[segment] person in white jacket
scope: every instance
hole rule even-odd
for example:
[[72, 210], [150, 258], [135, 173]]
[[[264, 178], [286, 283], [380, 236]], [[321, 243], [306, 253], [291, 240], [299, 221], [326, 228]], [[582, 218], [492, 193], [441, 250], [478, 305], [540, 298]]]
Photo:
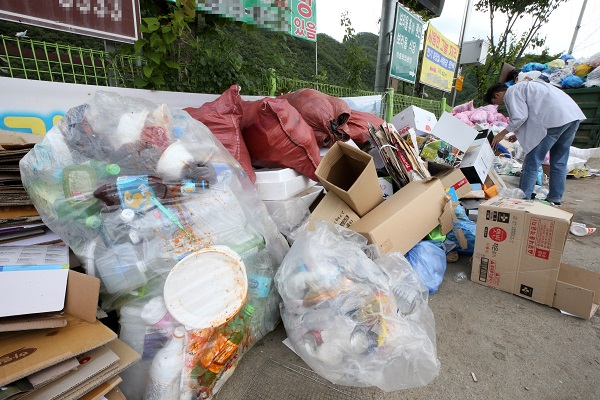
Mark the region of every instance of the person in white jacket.
[[574, 101], [563, 91], [549, 84], [535, 80], [525, 80], [509, 87], [502, 83], [491, 86], [487, 91], [484, 97], [485, 102], [497, 105], [505, 105], [510, 119], [508, 126], [494, 138], [492, 144], [493, 148], [510, 132], [514, 132], [523, 150], [525, 157], [522, 168], [519, 186], [524, 193], [527, 199], [531, 198], [534, 190], [538, 171], [547, 153], [550, 152], [549, 192], [546, 200], [555, 205], [560, 205], [566, 184], [567, 164], [570, 148], [581, 120], [586, 119], [585, 115]]

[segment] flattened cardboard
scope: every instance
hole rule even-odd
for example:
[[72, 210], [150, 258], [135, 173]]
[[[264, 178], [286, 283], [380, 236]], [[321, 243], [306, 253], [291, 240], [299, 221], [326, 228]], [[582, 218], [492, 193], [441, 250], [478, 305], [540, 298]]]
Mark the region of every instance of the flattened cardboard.
[[362, 234], [368, 239], [369, 243], [374, 243], [378, 245], [382, 252], [386, 253], [399, 251], [405, 254], [443, 221], [442, 228], [444, 233], [451, 229], [452, 223], [450, 214], [452, 210], [447, 198], [442, 184], [439, 179], [433, 179], [427, 182], [423, 181], [413, 181], [399, 190], [385, 201], [352, 225], [350, 229]]
[[121, 390], [117, 387], [108, 392], [105, 396], [107, 400], [126, 400], [126, 399]]
[[478, 211], [476, 238], [472, 266], [471, 280], [484, 285], [515, 294], [540, 303], [552, 306], [554, 298], [554, 292], [559, 271], [560, 262], [572, 216], [569, 212], [537, 202], [508, 198], [496, 197], [481, 204]]
[[115, 367], [119, 359], [117, 355], [105, 346], [99, 347], [85, 352], [77, 357], [80, 365], [77, 369], [71, 372], [49, 384], [39, 389], [32, 391], [22, 398], [24, 400], [52, 400], [60, 398], [65, 394], [68, 393], [78, 386], [83, 384], [92, 379], [95, 375], [99, 374], [103, 371]]
[[361, 218], [341, 199], [334, 192], [328, 192], [320, 201], [314, 210], [313, 210], [309, 219], [309, 229], [314, 229], [314, 221], [320, 220], [329, 221], [348, 228]]
[[0, 318], [0, 332], [8, 332], [25, 330], [55, 328], [63, 327], [67, 325], [67, 321], [64, 315], [57, 313], [55, 314], [42, 314], [42, 316], [34, 315], [27, 315], [21, 316]]
[[584, 319], [589, 319], [595, 315], [600, 303], [600, 274], [574, 266], [568, 264], [562, 263], [560, 267], [559, 273], [554, 295], [553, 307]]
[[363, 216], [383, 201], [383, 197], [379, 183], [373, 159], [370, 155], [346, 143], [338, 141], [325, 154], [316, 170], [316, 174], [323, 186], [329, 191], [333, 192], [352, 208], [358, 216]]
[[117, 339], [106, 344], [105, 346], [114, 352], [119, 358], [119, 360], [114, 368], [105, 371], [95, 376], [84, 384], [70, 391], [60, 398], [60, 400], [64, 399], [79, 398], [88, 393], [105, 382], [109, 381], [134, 363], [140, 360], [141, 356], [121, 340]]
[[36, 389], [56, 380], [70, 372], [79, 367], [79, 363], [77, 358], [73, 357], [52, 366], [46, 368], [36, 373], [30, 375], [26, 378], [33, 386]]
[[122, 378], [119, 376], [115, 376], [92, 390], [84, 395], [79, 399], [84, 400], [96, 400], [100, 399], [108, 393], [117, 388], [117, 386], [122, 382]]
[[452, 188], [455, 190], [458, 199], [460, 199], [468, 194], [472, 189], [471, 185], [462, 172], [458, 169], [452, 168], [454, 169], [447, 169], [441, 171], [435, 175], [441, 181], [443, 185], [445, 190]]
[[0, 386], [36, 372], [106, 343], [116, 338], [117, 334], [94, 318], [97, 305], [99, 288], [99, 279], [69, 270], [69, 278], [76, 277], [72, 281], [70, 278], [67, 287], [67, 306], [64, 311], [67, 319], [67, 326], [62, 328], [47, 329], [0, 333]]
[[470, 183], [484, 183], [492, 167], [494, 159], [494, 153], [487, 139], [485, 138], [473, 141], [471, 146], [464, 155], [460, 165], [461, 170]]

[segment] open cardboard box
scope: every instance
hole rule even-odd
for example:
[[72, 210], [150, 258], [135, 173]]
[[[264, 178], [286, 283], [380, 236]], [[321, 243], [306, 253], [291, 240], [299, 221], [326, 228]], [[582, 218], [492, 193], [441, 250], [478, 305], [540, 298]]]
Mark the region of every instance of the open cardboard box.
[[574, 266], [565, 263], [561, 263], [554, 293], [553, 307], [565, 312], [584, 319], [590, 319], [596, 312], [600, 303], [600, 274]]
[[115, 339], [118, 335], [96, 319], [96, 311], [99, 293], [100, 282], [97, 278], [69, 270], [68, 275], [64, 311], [67, 321], [67, 326], [60, 328], [54, 328], [0, 333], [0, 386], [9, 383], [89, 350], [100, 346]]
[[498, 196], [483, 203], [479, 207], [475, 247], [472, 266], [471, 280], [478, 283], [514, 294], [558, 309], [581, 318], [588, 319], [594, 315], [600, 303], [600, 274], [560, 262], [573, 214], [567, 211], [537, 202], [518, 199], [503, 198]]
[[478, 134], [478, 131], [446, 112], [442, 115], [430, 134], [422, 145], [420, 154], [421, 158], [429, 163], [444, 167], [457, 167], [463, 158], [464, 154], [468, 149]]
[[352, 224], [350, 228], [366, 237], [370, 242], [378, 245], [382, 252], [386, 253], [399, 251], [405, 254], [435, 228], [441, 224], [444, 235], [452, 229], [452, 206], [447, 197], [440, 179], [434, 178], [428, 181], [413, 181], [396, 192], [384, 202]]
[[354, 210], [357, 215], [361, 217], [370, 211], [383, 201], [383, 196], [372, 156], [349, 144], [338, 141], [325, 154], [316, 170], [316, 174], [323, 186], [329, 191], [334, 193]]

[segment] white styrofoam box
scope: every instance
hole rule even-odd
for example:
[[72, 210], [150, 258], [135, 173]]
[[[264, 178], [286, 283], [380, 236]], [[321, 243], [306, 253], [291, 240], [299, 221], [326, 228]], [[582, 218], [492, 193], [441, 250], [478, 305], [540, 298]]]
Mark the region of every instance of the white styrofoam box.
[[289, 168], [282, 169], [265, 169], [256, 171], [257, 178], [255, 184], [260, 200], [281, 200], [288, 199], [313, 186], [318, 183], [304, 176]]
[[405, 109], [391, 118], [390, 122], [396, 129], [401, 137], [407, 134], [410, 128], [414, 129], [418, 137], [419, 136], [425, 136], [431, 133], [437, 122], [436, 116], [431, 112], [415, 106], [410, 106]]
[[302, 175], [291, 168], [263, 168], [255, 170], [256, 176], [256, 183], [273, 182], [278, 182], [291, 180]]

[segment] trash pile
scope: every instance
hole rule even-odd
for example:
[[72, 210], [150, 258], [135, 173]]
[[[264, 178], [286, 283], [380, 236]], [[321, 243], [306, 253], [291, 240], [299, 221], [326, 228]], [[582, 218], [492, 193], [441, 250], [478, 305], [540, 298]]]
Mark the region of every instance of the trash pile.
[[[569, 54], [564, 54], [559, 58], [546, 63], [530, 62], [521, 67], [521, 71], [526, 74], [532, 79], [539, 79], [564, 89], [571, 88], [589, 87], [600, 86], [600, 52], [588, 58], [576, 58]], [[507, 85], [514, 84], [514, 81], [509, 81]]]
[[179, 398], [208, 397], [221, 378], [229, 376], [243, 353], [254, 343], [274, 328], [279, 319], [278, 310], [279, 296], [272, 286], [275, 272], [288, 248], [250, 182], [237, 163], [207, 128], [184, 112], [143, 100], [100, 91], [88, 103], [71, 109], [20, 163], [23, 183], [46, 224], [65, 241], [81, 261], [87, 273], [101, 279], [101, 306], [106, 311], [120, 311], [121, 339], [142, 355], [142, 361], [127, 370], [122, 388], [128, 398], [164, 399], [165, 393]]
[[[545, 286], [520, 292], [500, 277], [507, 265], [518, 266], [522, 257], [537, 257], [542, 271], [557, 271], [572, 213], [524, 200], [496, 198], [498, 193], [515, 198], [497, 172], [491, 138], [509, 122], [493, 107], [474, 109], [472, 101], [437, 119], [433, 114], [412, 105], [392, 118], [390, 125], [372, 114], [351, 110], [345, 103], [308, 88], [276, 98], [243, 100], [236, 84], [214, 101], [184, 110], [99, 90], [89, 103], [72, 108], [20, 162], [23, 184], [46, 225], [62, 238], [80, 260], [89, 280], [100, 281], [100, 306], [105, 312], [118, 313], [119, 337], [141, 360], [122, 371], [121, 389], [129, 399], [211, 399], [234, 372], [242, 356], [282, 320], [294, 351], [316, 372], [336, 385], [375, 386], [387, 392], [429, 384], [439, 374], [434, 317], [427, 300], [442, 287], [450, 251], [473, 256], [472, 281], [526, 297], [574, 313], [567, 298], [560, 306]], [[537, 243], [536, 254], [529, 254], [513, 236], [528, 237], [528, 228], [545, 224], [550, 214], [554, 228], [544, 230], [552, 235]], [[540, 278], [540, 282], [558, 281], [557, 274]], [[536, 224], [524, 224], [529, 215], [535, 215]], [[538, 281], [514, 283], [532, 288]], [[497, 257], [490, 269], [485, 260]], [[516, 173], [516, 165], [502, 167]], [[478, 228], [486, 224], [484, 238]], [[503, 256], [514, 257], [505, 265]]]

